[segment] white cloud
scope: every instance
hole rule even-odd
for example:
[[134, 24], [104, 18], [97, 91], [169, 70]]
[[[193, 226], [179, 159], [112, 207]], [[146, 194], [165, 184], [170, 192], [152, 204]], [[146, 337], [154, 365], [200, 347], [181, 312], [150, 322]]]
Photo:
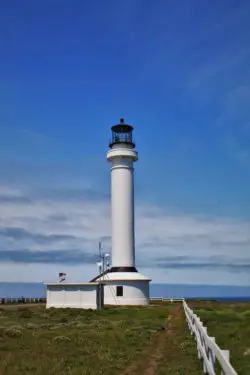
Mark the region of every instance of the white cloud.
[[[95, 261], [94, 257], [97, 252], [98, 238], [107, 238], [103, 243], [104, 250], [110, 250], [110, 208], [108, 199], [90, 199], [89, 194], [84, 199], [84, 194], [76, 199], [67, 199], [67, 195], [58, 193], [57, 199], [50, 198], [30, 192], [0, 187], [0, 191], [9, 199], [0, 203], [0, 254], [1, 258], [0, 271], [2, 281], [39, 281], [51, 279], [55, 279], [61, 270], [67, 272], [71, 280], [87, 280], [93, 277], [96, 271]], [[170, 216], [166, 211], [156, 206], [144, 204], [136, 207], [136, 245], [137, 265], [141, 271], [152, 277], [154, 282], [182, 283], [235, 284], [239, 285], [250, 284], [249, 270], [250, 266], [250, 221], [232, 220], [221, 218], [208, 218], [184, 215]], [[26, 200], [21, 201], [11, 200], [11, 196], [32, 197], [32, 201]], [[8, 258], [8, 254], [14, 254], [15, 262]], [[30, 252], [33, 252], [33, 258], [28, 259]]]

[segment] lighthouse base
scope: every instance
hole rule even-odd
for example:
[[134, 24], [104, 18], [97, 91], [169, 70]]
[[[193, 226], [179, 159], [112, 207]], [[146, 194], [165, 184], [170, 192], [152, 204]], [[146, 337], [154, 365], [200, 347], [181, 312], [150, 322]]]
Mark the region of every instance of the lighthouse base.
[[104, 284], [104, 305], [115, 305], [119, 306], [124, 305], [149, 305], [149, 283], [152, 280], [138, 272], [112, 272], [112, 268], [110, 272], [106, 273], [96, 280], [96, 281]]

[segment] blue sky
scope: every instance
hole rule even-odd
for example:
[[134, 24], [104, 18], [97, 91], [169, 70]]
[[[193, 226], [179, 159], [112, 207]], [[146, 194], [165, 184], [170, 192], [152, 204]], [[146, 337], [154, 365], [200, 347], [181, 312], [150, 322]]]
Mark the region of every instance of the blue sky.
[[[139, 160], [136, 166], [136, 230], [138, 267], [156, 281], [201, 283], [250, 284], [249, 272], [250, 264], [250, 105], [250, 29], [249, 25], [250, 5], [248, 1], [158, 1], [140, 0], [114, 1], [30, 1], [0, 1], [0, 46], [1, 50], [0, 83], [0, 269], [3, 280], [26, 279], [31, 281], [52, 278], [63, 268], [74, 278], [89, 278], [96, 271], [93, 261], [98, 238], [110, 236], [109, 209], [109, 168], [105, 159], [110, 133], [110, 127], [122, 117], [134, 125]], [[82, 266], [76, 259], [77, 255], [83, 260]]]

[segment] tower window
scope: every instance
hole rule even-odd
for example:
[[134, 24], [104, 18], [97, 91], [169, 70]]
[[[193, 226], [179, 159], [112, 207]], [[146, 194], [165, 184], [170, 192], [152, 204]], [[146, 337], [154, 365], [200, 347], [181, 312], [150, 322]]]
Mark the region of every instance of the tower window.
[[116, 296], [118, 297], [122, 297], [123, 295], [123, 286], [117, 286], [116, 289]]

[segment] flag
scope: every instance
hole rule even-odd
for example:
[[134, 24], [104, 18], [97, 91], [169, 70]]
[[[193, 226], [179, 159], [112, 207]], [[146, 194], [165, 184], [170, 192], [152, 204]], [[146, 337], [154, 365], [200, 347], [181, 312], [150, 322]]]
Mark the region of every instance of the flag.
[[62, 272], [60, 272], [59, 275], [59, 282], [65, 281], [66, 279], [66, 273]]

